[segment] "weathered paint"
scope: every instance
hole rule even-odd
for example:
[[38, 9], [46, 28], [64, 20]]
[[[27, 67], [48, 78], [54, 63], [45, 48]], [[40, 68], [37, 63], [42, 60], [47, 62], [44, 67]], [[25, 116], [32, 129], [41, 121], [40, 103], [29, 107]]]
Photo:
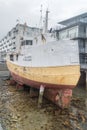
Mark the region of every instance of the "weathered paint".
[[62, 108], [65, 108], [69, 106], [70, 104], [71, 99], [72, 95], [72, 89], [46, 89], [44, 95], [47, 99], [51, 100], [51, 101]]
[[70, 86], [70, 88], [71, 88], [75, 87], [78, 81], [80, 76], [80, 71], [79, 73], [80, 68], [79, 65], [68, 66], [56, 67], [27, 67], [19, 66], [9, 61], [7, 61], [7, 65], [9, 69], [10, 70], [13, 77], [16, 81], [21, 83], [22, 84], [26, 84], [30, 85], [29, 84], [33, 86], [36, 86], [41, 87], [37, 85], [39, 85], [43, 84], [47, 87], [62, 88], [60, 87], [67, 88]]

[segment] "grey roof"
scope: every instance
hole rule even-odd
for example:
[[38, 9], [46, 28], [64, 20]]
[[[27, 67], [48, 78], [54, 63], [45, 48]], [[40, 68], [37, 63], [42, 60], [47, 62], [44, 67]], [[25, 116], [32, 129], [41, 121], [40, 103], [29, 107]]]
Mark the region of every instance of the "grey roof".
[[81, 14], [70, 18], [60, 22], [57, 23], [59, 24], [66, 25], [66, 26], [74, 23], [78, 23], [81, 19], [86, 18], [87, 18], [87, 12], [82, 14]]
[[56, 30], [57, 31], [61, 31], [75, 26], [79, 26], [84, 25], [85, 26], [86, 25], [87, 27], [87, 23], [79, 22], [78, 23], [74, 23], [70, 25], [70, 24], [67, 26], [65, 26], [61, 28]]

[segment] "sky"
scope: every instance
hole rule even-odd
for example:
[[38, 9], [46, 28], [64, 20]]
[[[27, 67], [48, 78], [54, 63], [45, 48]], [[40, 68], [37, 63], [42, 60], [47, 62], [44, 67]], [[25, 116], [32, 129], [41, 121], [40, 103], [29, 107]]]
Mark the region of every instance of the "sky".
[[45, 13], [48, 7], [49, 13], [49, 27], [53, 27], [58, 25], [56, 24], [61, 21], [77, 15], [87, 12], [87, 0], [0, 0], [0, 40], [5, 36], [7, 35], [7, 32], [11, 30], [11, 29], [16, 26], [18, 19], [20, 24], [24, 24], [26, 22], [28, 26], [39, 26], [40, 17], [41, 15], [40, 11], [41, 9], [41, 4], [42, 6], [42, 16], [44, 20], [45, 14]]

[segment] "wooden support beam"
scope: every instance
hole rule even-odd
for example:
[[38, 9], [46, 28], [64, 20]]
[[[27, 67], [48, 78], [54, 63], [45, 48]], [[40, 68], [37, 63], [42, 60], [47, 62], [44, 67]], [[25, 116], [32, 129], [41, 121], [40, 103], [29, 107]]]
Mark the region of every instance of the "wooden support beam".
[[41, 85], [40, 88], [39, 93], [38, 104], [38, 108], [40, 108], [42, 106], [42, 102], [44, 93], [44, 89], [45, 89], [44, 85]]
[[19, 90], [23, 90], [23, 84], [21, 84], [17, 83], [16, 85], [16, 89]]
[[86, 92], [87, 90], [87, 71], [85, 71], [86, 73]]
[[86, 96], [85, 101], [86, 109], [87, 111], [87, 90], [86, 92]]

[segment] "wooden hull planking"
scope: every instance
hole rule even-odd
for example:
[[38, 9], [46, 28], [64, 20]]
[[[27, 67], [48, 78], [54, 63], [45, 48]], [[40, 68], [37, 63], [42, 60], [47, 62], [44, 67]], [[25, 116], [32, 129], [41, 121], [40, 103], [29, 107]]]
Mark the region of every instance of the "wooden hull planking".
[[36, 87], [34, 86], [40, 87], [41, 84], [43, 84], [47, 87], [50, 88], [54, 87], [52, 88], [71, 88], [75, 87], [79, 79], [80, 75], [79, 71], [80, 69], [80, 67], [78, 66], [72, 66], [56, 67], [33, 67], [35, 68], [31, 67], [25, 67], [19, 66], [15, 64], [14, 64], [11, 62], [7, 61], [7, 65], [15, 81], [16, 80], [18, 82], [22, 83], [20, 84], [25, 84], [30, 85]]

